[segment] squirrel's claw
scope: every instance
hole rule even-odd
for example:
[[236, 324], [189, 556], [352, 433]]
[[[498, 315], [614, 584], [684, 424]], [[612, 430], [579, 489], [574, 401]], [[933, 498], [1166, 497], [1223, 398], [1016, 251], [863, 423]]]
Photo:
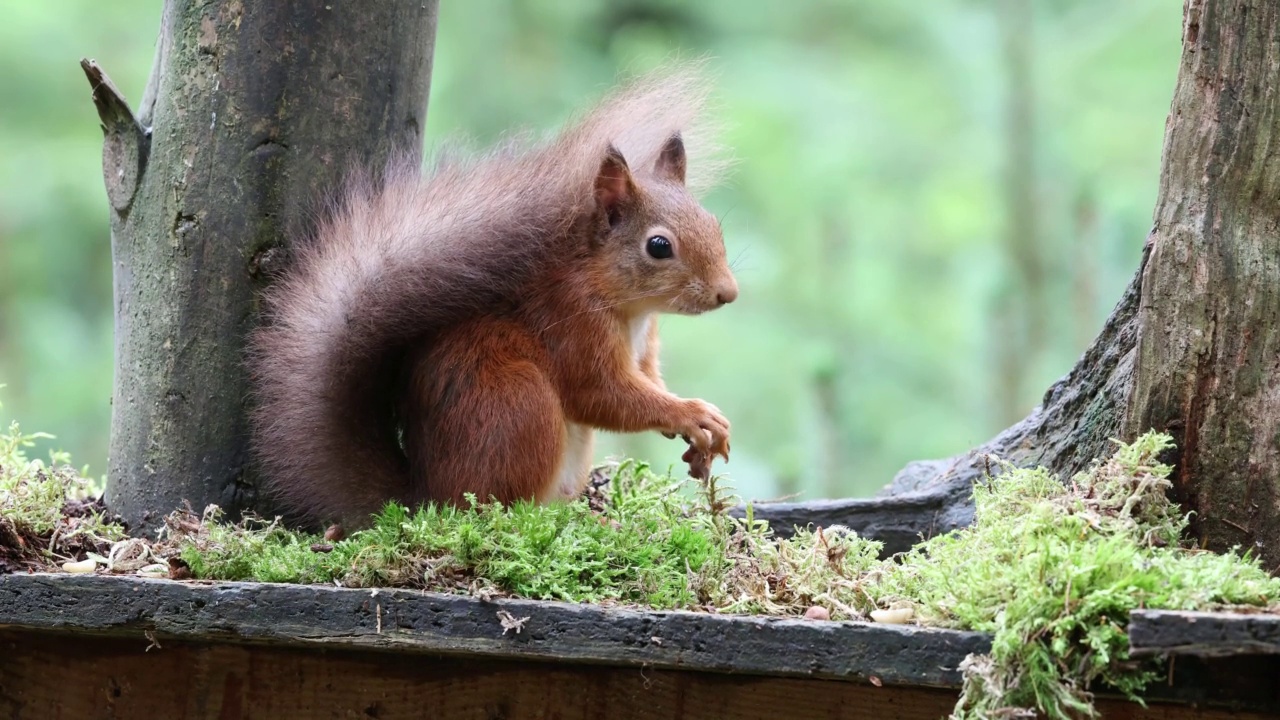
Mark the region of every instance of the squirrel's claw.
[[[713, 406], [700, 400], [690, 400], [685, 402], [689, 413], [680, 421], [679, 435], [689, 446], [682, 456], [682, 460], [689, 464], [689, 472], [691, 476], [705, 480], [709, 479], [711, 464], [716, 457], [722, 458], [727, 462], [729, 458], [729, 424], [720, 411]], [[676, 434], [663, 430], [664, 436], [671, 438]]]

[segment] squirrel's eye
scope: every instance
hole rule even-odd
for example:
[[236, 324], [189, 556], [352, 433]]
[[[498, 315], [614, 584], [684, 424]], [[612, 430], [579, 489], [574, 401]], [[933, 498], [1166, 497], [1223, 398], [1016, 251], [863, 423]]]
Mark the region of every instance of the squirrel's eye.
[[672, 242], [666, 237], [660, 235], [656, 235], [649, 238], [646, 243], [646, 250], [649, 255], [656, 259], [668, 259], [674, 256]]

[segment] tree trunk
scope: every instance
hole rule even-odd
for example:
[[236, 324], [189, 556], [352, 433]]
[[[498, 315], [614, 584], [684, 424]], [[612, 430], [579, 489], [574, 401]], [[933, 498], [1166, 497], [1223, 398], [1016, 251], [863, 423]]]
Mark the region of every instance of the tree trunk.
[[436, 24], [437, 0], [359, 3], [166, 0], [151, 77], [136, 117], [96, 63], [82, 61], [104, 128], [104, 173], [111, 210], [116, 351], [107, 502], [137, 530], [149, 530], [185, 500], [198, 510], [213, 502], [230, 512], [266, 509], [249, 462], [246, 419], [247, 377], [243, 364], [243, 342], [256, 317], [255, 293], [285, 257], [281, 236], [304, 229], [307, 215], [352, 164], [380, 164], [393, 149], [421, 150]]
[[1151, 428], [1168, 430], [1178, 442], [1174, 493], [1194, 511], [1192, 533], [1207, 547], [1221, 551], [1235, 545], [1257, 549], [1272, 570], [1280, 563], [1280, 329], [1280, 156], [1275, 149], [1280, 133], [1280, 6], [1272, 0], [1190, 0], [1185, 8], [1183, 57], [1165, 138], [1164, 161], [1155, 217], [1154, 245], [1144, 278], [1135, 389], [1125, 425], [1128, 436]]
[[1005, 295], [998, 304], [995, 341], [999, 352], [994, 386], [1000, 422], [1013, 422], [1026, 410], [1025, 397], [1029, 377], [1044, 349], [1047, 332], [1048, 309], [1044, 254], [1038, 227], [1035, 154], [1034, 91], [1032, 72], [1034, 57], [1034, 10], [1032, 0], [1001, 0], [997, 12], [1008, 82], [1005, 104], [1007, 164], [1005, 182], [1007, 221], [1005, 232], [1006, 260], [1013, 276], [1014, 299]]
[[1055, 384], [1032, 414], [985, 445], [953, 459], [910, 463], [886, 490], [888, 495], [917, 494], [910, 502], [936, 501], [934, 516], [953, 526], [971, 519], [969, 486], [985, 474], [984, 453], [993, 452], [1023, 465], [1042, 464], [1065, 477], [1110, 453], [1109, 438], [1132, 439], [1151, 428], [1169, 432], [1179, 444], [1175, 456], [1175, 495], [1193, 515], [1192, 532], [1208, 549], [1224, 550], [1236, 545], [1257, 551], [1273, 572], [1280, 568], [1280, 155], [1274, 149], [1280, 126], [1280, 7], [1271, 0], [1186, 0], [1181, 68], [1166, 128], [1159, 199], [1139, 270], [1101, 333], [1068, 376]]

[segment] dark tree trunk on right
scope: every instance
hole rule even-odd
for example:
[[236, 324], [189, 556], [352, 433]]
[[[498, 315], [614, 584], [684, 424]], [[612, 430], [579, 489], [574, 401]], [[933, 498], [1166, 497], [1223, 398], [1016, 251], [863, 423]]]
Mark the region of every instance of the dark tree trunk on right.
[[1208, 548], [1257, 547], [1271, 569], [1280, 564], [1280, 273], [1280, 5], [1271, 0], [1190, 0], [1185, 9], [1183, 59], [1167, 128], [1151, 256], [1144, 275], [1135, 386], [1124, 429], [1129, 437], [1150, 428], [1170, 431], [1178, 443], [1174, 491], [1187, 508], [1195, 510], [1191, 530]]

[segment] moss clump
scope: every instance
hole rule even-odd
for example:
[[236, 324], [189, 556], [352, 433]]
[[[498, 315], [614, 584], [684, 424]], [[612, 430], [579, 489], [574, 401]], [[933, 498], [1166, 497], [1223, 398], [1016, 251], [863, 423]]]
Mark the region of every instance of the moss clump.
[[101, 551], [112, 542], [125, 537], [124, 527], [105, 518], [100, 500], [101, 489], [81, 471], [76, 470], [65, 453], [52, 452], [48, 461], [28, 458], [26, 452], [39, 439], [53, 437], [43, 433], [24, 433], [15, 421], [0, 436], [0, 573], [20, 568], [39, 568], [60, 560], [75, 560], [90, 552]]
[[1041, 469], [1018, 469], [1002, 463], [1000, 476], [974, 490], [976, 517], [972, 527], [927, 541], [887, 565], [867, 587], [878, 603], [907, 602], [922, 623], [993, 633], [991, 657], [972, 658], [965, 664], [966, 684], [954, 718], [1034, 716], [1034, 709], [1054, 719], [1094, 716], [1089, 687], [1100, 682], [1137, 700], [1137, 695], [1156, 675], [1156, 663], [1138, 664], [1128, 658], [1127, 622], [1130, 611], [1139, 608], [1187, 610], [1266, 605], [1280, 598], [1280, 581], [1268, 575], [1254, 560], [1231, 553], [1219, 555], [1181, 546], [1186, 519], [1167, 497], [1169, 467], [1156, 458], [1173, 443], [1168, 436], [1152, 433], [1121, 447], [1114, 456], [1064, 485]]
[[780, 539], [772, 535], [766, 523], [752, 520], [749, 514], [747, 520], [737, 524], [727, 543], [728, 570], [713, 592], [715, 610], [720, 612], [773, 615], [802, 615], [811, 607], [822, 607], [831, 619], [867, 619], [867, 613], [877, 608], [867, 591], [866, 582], [882, 564], [878, 558], [883, 544], [860, 537], [850, 529], [839, 526], [797, 529], [792, 538]]
[[703, 486], [654, 473], [644, 464], [627, 461], [612, 467], [607, 500], [598, 511], [585, 499], [563, 504], [482, 504], [470, 496], [468, 508], [427, 506], [414, 511], [389, 503], [369, 527], [335, 543], [253, 518], [232, 526], [218, 521], [218, 510], [212, 507], [201, 520], [185, 513], [169, 517], [170, 540], [195, 578], [272, 582], [333, 583], [350, 587], [403, 587], [574, 602], [621, 603], [650, 608], [799, 616], [815, 604], [825, 607], [833, 619], [864, 619], [875, 604], [859, 586], [859, 577], [878, 565], [881, 545], [842, 528], [802, 529], [788, 541], [775, 538], [765, 522], [727, 517], [725, 492], [718, 478]]
[[320, 537], [289, 532], [278, 525], [251, 521], [235, 526], [208, 522], [186, 525], [198, 530], [181, 535], [181, 556], [196, 577], [274, 582], [329, 583], [360, 587], [403, 586], [445, 591], [480, 591], [531, 598], [585, 602], [621, 602], [657, 608], [694, 607], [710, 600], [714, 582], [726, 569], [725, 547], [707, 513], [692, 512], [681, 483], [652, 474], [645, 466], [628, 462], [614, 470], [610, 503], [603, 514], [594, 513], [586, 501], [540, 506], [521, 502], [506, 508], [470, 499], [468, 508], [428, 506], [413, 512], [391, 503], [375, 518], [371, 527], [330, 545]]

